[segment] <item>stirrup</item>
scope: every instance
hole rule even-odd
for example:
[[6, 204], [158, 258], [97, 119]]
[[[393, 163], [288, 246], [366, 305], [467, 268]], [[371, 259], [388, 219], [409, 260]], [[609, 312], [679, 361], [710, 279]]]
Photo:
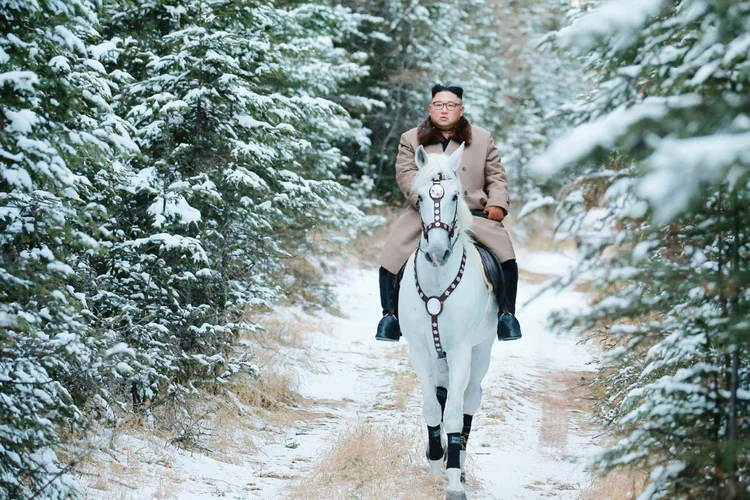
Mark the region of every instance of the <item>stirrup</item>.
[[402, 334], [401, 333], [398, 318], [392, 314], [386, 314], [380, 321], [377, 327], [376, 340], [392, 342], [398, 342]]
[[516, 340], [522, 338], [520, 324], [515, 316], [508, 312], [504, 312], [498, 317], [497, 336], [500, 341], [505, 341]]

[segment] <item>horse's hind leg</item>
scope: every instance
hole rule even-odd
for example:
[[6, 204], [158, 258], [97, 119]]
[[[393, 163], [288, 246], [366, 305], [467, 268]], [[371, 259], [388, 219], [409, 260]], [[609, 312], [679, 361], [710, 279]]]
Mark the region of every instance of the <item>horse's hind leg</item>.
[[442, 470], [444, 451], [441, 441], [441, 432], [442, 410], [435, 391], [436, 384], [432, 366], [434, 362], [424, 350], [414, 346], [410, 346], [410, 358], [420, 383], [423, 397], [423, 414], [428, 432], [428, 442], [427, 457], [430, 462], [431, 470], [434, 475], [440, 475]]

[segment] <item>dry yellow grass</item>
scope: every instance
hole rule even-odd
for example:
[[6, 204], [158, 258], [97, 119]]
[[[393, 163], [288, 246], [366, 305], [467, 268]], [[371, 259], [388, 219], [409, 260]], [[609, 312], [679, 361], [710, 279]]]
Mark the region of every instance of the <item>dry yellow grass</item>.
[[179, 472], [172, 468], [173, 453], [174, 448], [166, 446], [164, 430], [127, 427], [125, 430], [118, 431], [118, 435], [127, 435], [139, 439], [141, 444], [136, 449], [129, 446], [97, 449], [89, 443], [89, 457], [79, 465], [78, 471], [81, 475], [81, 483], [89, 488], [106, 492], [106, 497], [115, 500], [134, 500], [142, 498], [138, 491], [145, 483], [154, 485], [153, 498], [175, 498], [179, 490], [179, 484], [183, 482]]
[[310, 317], [301, 318], [295, 315], [270, 313], [251, 317], [250, 321], [262, 324], [265, 330], [253, 333], [245, 332], [242, 336], [252, 353], [253, 362], [259, 366], [261, 371], [258, 378], [242, 375], [235, 376], [225, 386], [226, 391], [211, 399], [216, 408], [213, 414], [211, 426], [214, 430], [209, 442], [211, 450], [222, 450], [220, 456], [215, 458], [229, 463], [240, 464], [247, 453], [258, 451], [253, 436], [257, 437], [259, 430], [253, 427], [253, 420], [248, 419], [247, 411], [252, 412], [263, 421], [272, 422], [274, 428], [289, 428], [300, 420], [308, 420], [324, 416], [309, 410], [309, 404], [298, 394], [299, 378], [297, 369], [310, 362], [306, 352], [311, 336], [324, 328], [320, 321]]
[[359, 234], [347, 251], [348, 257], [352, 257], [357, 259], [360, 265], [377, 265], [379, 255], [386, 240], [394, 224], [404, 211], [404, 206], [385, 206], [368, 211], [371, 213], [385, 217], [386, 223], [374, 229], [371, 234]]
[[[153, 498], [178, 498], [181, 479], [171, 468], [172, 454], [176, 448], [168, 444], [187, 429], [196, 433], [196, 438], [179, 442], [180, 447], [199, 450], [215, 460], [236, 465], [244, 463], [249, 455], [258, 452], [256, 441], [261, 433], [292, 427], [296, 422], [329, 416], [312, 410], [311, 403], [303, 399], [297, 391], [299, 380], [296, 369], [305, 363], [309, 336], [322, 328], [321, 324], [307, 317], [303, 319], [292, 315], [267, 313], [255, 315], [251, 320], [263, 324], [265, 329], [255, 333], [245, 332], [240, 336], [243, 341], [236, 350], [246, 350], [261, 370], [261, 377], [254, 378], [247, 374], [237, 374], [224, 385], [180, 401], [168, 401], [152, 408], [155, 427], [144, 426], [142, 420], [131, 415], [122, 419], [113, 433], [109, 448], [100, 450], [91, 448], [79, 468], [88, 487], [106, 492], [110, 498], [137, 498], [137, 490], [145, 484], [153, 486]], [[118, 443], [121, 436], [131, 436], [147, 444], [141, 449], [120, 448]], [[158, 475], [150, 474], [150, 464], [160, 465]], [[191, 409], [186, 416], [185, 408]]]
[[424, 449], [420, 444], [424, 438], [416, 429], [407, 430], [364, 423], [360, 423], [337, 438], [323, 454], [310, 473], [292, 483], [284, 495], [288, 499], [308, 500], [338, 498], [343, 499], [397, 499], [430, 500], [444, 496], [444, 487], [440, 481], [430, 475]]
[[547, 274], [533, 272], [519, 267], [519, 277], [524, 283], [533, 284], [542, 284], [555, 277], [555, 276]]
[[[248, 331], [241, 333], [241, 339], [248, 341], [250, 348], [254, 350], [256, 354], [261, 354], [267, 357], [256, 361], [277, 361], [273, 355], [268, 358], [269, 353], [277, 353], [283, 347], [303, 349], [309, 344], [310, 336], [323, 330], [325, 326], [320, 320], [311, 315], [306, 315], [302, 318], [295, 314], [287, 312], [283, 314], [271, 313], [261, 314], [257, 313], [248, 315], [248, 321], [252, 323], [260, 323], [264, 329], [254, 332]], [[289, 353], [283, 355], [288, 358]]]
[[161, 473], [158, 478], [157, 486], [153, 494], [153, 499], [174, 499], [179, 498], [179, 491], [180, 493], [179, 485], [185, 480], [172, 470], [168, 470]]
[[[558, 220], [554, 217], [540, 212], [528, 216], [518, 222], [512, 214], [504, 224], [511, 234], [511, 236], [517, 244], [520, 243], [524, 250], [529, 251], [568, 252], [576, 250], [576, 243], [572, 238], [563, 240], [555, 238], [555, 230]], [[516, 224], [523, 228], [523, 237], [518, 230], [514, 236], [513, 226]]]
[[389, 400], [383, 405], [384, 409], [395, 409], [402, 410], [406, 409], [408, 401], [413, 397], [419, 385], [418, 379], [411, 365], [408, 355], [408, 346], [402, 344], [389, 351], [387, 358], [397, 360], [398, 366], [393, 370], [389, 370], [387, 373], [392, 380], [388, 387], [392, 390], [387, 395]]
[[545, 382], [544, 386], [528, 393], [529, 398], [538, 402], [542, 409], [540, 440], [543, 448], [563, 449], [567, 443], [571, 420], [575, 422], [576, 427], [584, 429], [589, 428], [593, 422], [591, 417], [592, 405], [591, 392], [588, 385], [594, 375], [592, 372], [549, 372], [542, 375]]
[[[540, 404], [542, 411], [540, 438], [541, 449], [560, 450], [566, 446], [571, 422], [576, 426], [585, 430], [593, 424], [593, 404], [595, 399], [601, 397], [589, 385], [594, 376], [593, 372], [550, 372], [544, 375], [545, 385], [525, 392], [524, 396]], [[591, 483], [579, 496], [579, 500], [631, 500], [637, 498], [645, 486], [648, 476], [646, 472], [630, 468], [611, 472], [605, 476], [594, 476]]]
[[596, 476], [591, 483], [582, 493], [579, 498], [581, 500], [633, 500], [637, 498], [646, 486], [648, 477], [646, 472], [633, 469], [617, 470], [610, 473], [605, 476]]

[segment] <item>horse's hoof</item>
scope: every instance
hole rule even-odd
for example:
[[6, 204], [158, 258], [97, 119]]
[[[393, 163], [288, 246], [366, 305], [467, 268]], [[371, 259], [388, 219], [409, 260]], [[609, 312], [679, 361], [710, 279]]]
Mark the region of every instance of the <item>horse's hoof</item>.
[[433, 476], [439, 477], [443, 475], [443, 458], [436, 460], [429, 460], [431, 472]]
[[451, 492], [449, 491], [446, 496], [446, 500], [467, 500], [467, 496], [466, 496], [465, 492]]

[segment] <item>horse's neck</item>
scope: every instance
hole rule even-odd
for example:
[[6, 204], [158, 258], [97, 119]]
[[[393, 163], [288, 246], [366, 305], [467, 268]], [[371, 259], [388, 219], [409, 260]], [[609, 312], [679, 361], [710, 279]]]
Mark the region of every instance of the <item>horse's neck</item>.
[[415, 257], [417, 260], [417, 270], [420, 286], [428, 296], [434, 296], [441, 295], [457, 276], [461, 263], [466, 239], [460, 235], [455, 244], [451, 255], [444, 265], [436, 268], [426, 260], [419, 251]]

